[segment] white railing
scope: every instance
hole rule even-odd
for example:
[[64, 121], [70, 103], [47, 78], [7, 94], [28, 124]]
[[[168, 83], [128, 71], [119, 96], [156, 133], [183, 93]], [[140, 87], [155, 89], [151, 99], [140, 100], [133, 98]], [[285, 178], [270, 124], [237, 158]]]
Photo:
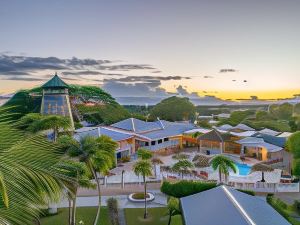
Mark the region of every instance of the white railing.
[[273, 184], [263, 183], [259, 182], [254, 184], [238, 183], [230, 182], [230, 186], [231, 186], [238, 189], [247, 190], [251, 190], [257, 192], [266, 192], [270, 193], [281, 192], [300, 192], [299, 183], [281, 183]]

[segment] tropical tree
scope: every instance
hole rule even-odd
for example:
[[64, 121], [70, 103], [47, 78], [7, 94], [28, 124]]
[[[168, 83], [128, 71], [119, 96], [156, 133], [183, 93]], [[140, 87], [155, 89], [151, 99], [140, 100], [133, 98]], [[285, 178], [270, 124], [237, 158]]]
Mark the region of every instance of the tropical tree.
[[41, 209], [48, 206], [49, 202], [54, 202], [59, 200], [66, 187], [65, 184], [70, 184], [74, 181], [67, 176], [68, 168], [63, 169], [59, 166], [62, 164], [62, 154], [58, 146], [47, 141], [44, 136], [37, 134], [28, 136], [24, 130], [18, 129], [16, 125], [19, 121], [14, 121], [11, 116], [6, 113], [6, 109], [0, 108], [0, 162], [0, 224], [31, 225], [34, 220], [38, 220], [41, 212]]
[[[33, 114], [27, 115], [22, 118], [21, 121], [20, 125], [27, 126], [29, 131], [35, 132], [47, 130], [52, 130], [53, 132], [53, 141], [56, 142], [57, 140], [58, 134], [60, 129], [67, 130], [71, 128], [72, 127], [70, 119], [67, 117], [55, 115], [40, 116], [40, 117], [34, 113]], [[31, 124], [29, 123], [32, 122]]]
[[147, 184], [146, 177], [148, 177], [152, 175], [152, 168], [151, 164], [149, 160], [145, 160], [141, 159], [134, 164], [133, 169], [134, 173], [138, 176], [140, 176], [140, 174], [143, 178], [144, 188], [144, 219], [146, 219], [148, 215], [147, 208], [147, 200], [146, 202], [147, 196]]
[[183, 174], [193, 168], [194, 168], [194, 164], [188, 160], [186, 159], [182, 159], [184, 160], [179, 160], [178, 162], [173, 165], [172, 169], [173, 171], [181, 173], [181, 176], [183, 180]]
[[237, 169], [235, 165], [234, 161], [225, 156], [221, 155], [217, 155], [211, 159], [210, 163], [212, 167], [215, 171], [218, 170], [219, 176], [219, 182], [222, 183], [222, 174], [226, 175], [225, 176], [226, 178], [229, 174], [229, 170], [231, 169], [235, 174], [237, 171]]
[[147, 160], [152, 158], [153, 156], [153, 154], [150, 150], [142, 148], [139, 148], [137, 152], [138, 158], [142, 159], [143, 160]]
[[173, 216], [178, 215], [182, 214], [181, 213], [179, 202], [179, 199], [174, 197], [170, 197], [168, 200], [167, 206], [169, 215], [168, 225], [172, 224], [171, 223], [171, 220]]
[[[115, 164], [115, 151], [117, 147], [117, 143], [107, 136], [104, 135], [97, 138], [90, 136], [83, 137], [77, 144], [73, 141], [70, 142], [70, 148], [65, 149], [71, 157], [78, 157], [80, 161], [85, 163], [95, 180], [97, 184], [98, 196], [98, 207], [96, 217], [94, 221], [94, 225], [96, 225], [98, 222], [100, 214], [101, 202], [101, 194], [100, 187], [101, 189], [98, 173], [106, 174]], [[68, 142], [66, 139], [64, 141]]]
[[78, 189], [79, 187], [88, 188], [95, 188], [96, 186], [95, 184], [91, 182], [90, 177], [91, 179], [91, 174], [87, 167], [85, 163], [81, 162], [73, 161], [67, 161], [62, 167], [64, 166], [72, 169], [69, 169], [69, 173], [68, 175], [73, 178], [75, 182], [70, 184], [66, 184], [67, 187], [68, 185], [68, 190], [69, 190], [67, 194], [69, 201], [69, 224], [72, 225], [76, 225], [76, 200]]

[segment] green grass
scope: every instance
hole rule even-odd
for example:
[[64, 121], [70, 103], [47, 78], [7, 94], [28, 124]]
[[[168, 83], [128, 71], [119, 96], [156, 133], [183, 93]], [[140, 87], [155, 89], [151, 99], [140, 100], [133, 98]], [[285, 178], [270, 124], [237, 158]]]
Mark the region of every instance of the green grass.
[[[58, 214], [45, 217], [41, 219], [41, 225], [68, 225], [68, 208], [62, 208], [58, 210]], [[81, 207], [77, 208], [77, 225], [81, 219], [84, 223], [84, 225], [92, 225], [96, 214], [97, 208], [95, 207]], [[100, 219], [100, 223], [97, 224], [99, 225], [110, 225], [107, 208], [105, 207], [101, 207]]]
[[[125, 209], [125, 214], [127, 225], [166, 225], [168, 222], [168, 212], [167, 208], [149, 208], [148, 211], [148, 217], [145, 221], [143, 218], [144, 211], [143, 207], [138, 209]], [[173, 216], [171, 225], [182, 225], [182, 221], [181, 216]]]

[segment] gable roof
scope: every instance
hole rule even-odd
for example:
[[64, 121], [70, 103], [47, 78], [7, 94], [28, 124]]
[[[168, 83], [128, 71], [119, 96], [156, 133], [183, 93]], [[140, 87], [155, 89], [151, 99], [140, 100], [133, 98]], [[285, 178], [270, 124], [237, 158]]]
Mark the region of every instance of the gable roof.
[[232, 128], [234, 129], [238, 129], [246, 131], [254, 131], [256, 130], [247, 125], [243, 124], [239, 124], [234, 127]]
[[133, 118], [130, 118], [123, 120], [111, 125], [113, 127], [138, 133], [141, 133], [149, 131], [157, 130], [162, 128], [160, 124], [156, 122], [147, 122], [137, 119]]
[[56, 73], [51, 79], [44, 84], [43, 83], [42, 88], [68, 88], [68, 86], [61, 78], [60, 79]]
[[282, 148], [284, 148], [287, 140], [285, 139], [287, 138], [282, 137], [278, 137], [270, 135], [258, 133], [257, 133], [252, 136], [254, 137], [261, 138], [266, 142], [270, 144], [278, 146]]
[[137, 119], [133, 118], [129, 118], [111, 125], [112, 128], [115, 128], [120, 129], [125, 131], [129, 131], [139, 135], [141, 135], [149, 139], [153, 140], [162, 138], [167, 137], [174, 136], [182, 134], [186, 131], [195, 128], [195, 126], [194, 125], [189, 123], [171, 122], [163, 120], [160, 120], [152, 122], [147, 122]]
[[186, 225], [199, 225], [201, 220], [201, 224], [210, 225], [222, 224], [223, 225], [264, 225], [268, 224], [277, 225], [288, 225], [289, 223], [263, 199], [246, 194], [226, 186], [218, 186], [218, 187], [180, 199], [183, 214], [183, 218]]
[[246, 138], [236, 141], [236, 143], [240, 144], [247, 147], [263, 147], [269, 152], [277, 152], [282, 150], [283, 148], [279, 146], [269, 143], [265, 142], [263, 138], [255, 137], [246, 137]]
[[260, 129], [259, 133], [264, 134], [271, 135], [272, 136], [276, 136], [280, 134], [282, 132], [280, 132], [266, 128], [261, 130]]
[[200, 140], [217, 141], [222, 142], [232, 140], [230, 139], [234, 136], [229, 133], [222, 133], [218, 131], [215, 129], [213, 129], [213, 130], [207, 133], [200, 136], [199, 136], [197, 140], [200, 141]]

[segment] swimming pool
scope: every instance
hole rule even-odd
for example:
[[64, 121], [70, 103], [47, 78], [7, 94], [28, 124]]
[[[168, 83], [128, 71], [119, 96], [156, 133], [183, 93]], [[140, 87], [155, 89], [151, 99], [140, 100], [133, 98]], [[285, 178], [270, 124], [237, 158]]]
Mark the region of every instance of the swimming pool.
[[249, 175], [251, 170], [251, 167], [248, 165], [247, 164], [235, 163], [236, 167], [237, 165], [238, 170], [238, 174], [244, 176]]

